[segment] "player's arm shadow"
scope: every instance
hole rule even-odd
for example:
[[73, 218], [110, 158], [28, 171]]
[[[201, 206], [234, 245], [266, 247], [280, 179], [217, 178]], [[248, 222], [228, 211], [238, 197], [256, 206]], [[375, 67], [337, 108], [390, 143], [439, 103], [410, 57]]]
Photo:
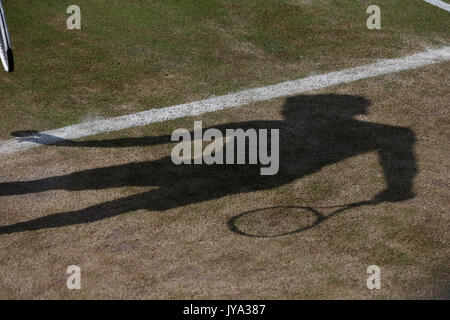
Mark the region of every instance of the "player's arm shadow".
[[67, 147], [76, 147], [83, 148], [81, 147], [94, 148], [118, 148], [135, 147], [154, 146], [171, 142], [171, 135], [135, 137], [115, 139], [95, 140], [78, 141], [60, 138], [43, 132], [39, 132], [35, 130], [22, 130], [13, 132], [10, 134], [20, 141], [52, 146]]
[[[414, 152], [415, 137], [413, 132], [407, 128], [371, 123], [355, 119], [356, 115], [365, 113], [370, 102], [364, 98], [355, 96], [327, 94], [328, 95], [303, 95], [287, 99], [283, 111], [285, 121], [260, 121], [223, 124], [220, 129], [233, 128], [280, 129], [280, 172], [273, 176], [260, 176], [259, 166], [251, 165], [174, 165], [169, 156], [155, 161], [137, 162], [115, 166], [84, 170], [65, 175], [30, 181], [0, 183], [0, 196], [15, 195], [61, 189], [68, 190], [90, 190], [129, 186], [156, 186], [160, 188], [131, 196], [117, 199], [75, 211], [63, 212], [27, 221], [0, 227], [0, 234], [59, 227], [92, 222], [141, 209], [160, 211], [220, 198], [234, 194], [275, 188], [289, 183], [319, 170], [323, 167], [366, 152], [377, 151], [385, 174], [387, 188], [373, 198], [377, 201], [400, 201], [413, 197], [413, 181], [417, 168]], [[147, 137], [83, 142], [84, 147], [150, 146], [161, 143], [170, 142], [170, 135], [157, 137]]]
[[[92, 140], [77, 141], [73, 140], [65, 139], [43, 132], [39, 132], [35, 130], [21, 130], [12, 132], [11, 135], [19, 141], [52, 146], [61, 147], [90, 148], [117, 148], [140, 147], [149, 147], [164, 144], [172, 143], [172, 135], [149, 136], [141, 137], [131, 137], [114, 139]], [[235, 129], [240, 128], [245, 130], [249, 128], [257, 129], [272, 124], [277, 127], [279, 121], [254, 121], [252, 122], [233, 123], [223, 124], [214, 128], [223, 132], [227, 129]], [[208, 129], [206, 127], [203, 132]], [[193, 132], [191, 132], [192, 137]]]

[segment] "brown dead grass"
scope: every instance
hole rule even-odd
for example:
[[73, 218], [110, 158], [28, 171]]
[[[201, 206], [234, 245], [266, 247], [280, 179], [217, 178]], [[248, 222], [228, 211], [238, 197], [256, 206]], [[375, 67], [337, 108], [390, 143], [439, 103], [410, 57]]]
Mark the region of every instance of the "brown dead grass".
[[[376, 153], [363, 154], [324, 168], [316, 173], [272, 189], [235, 194], [164, 211], [139, 210], [86, 224], [0, 235], [0, 298], [62, 299], [107, 298], [155, 299], [168, 298], [270, 298], [275, 299], [358, 298], [367, 299], [390, 298], [443, 298], [448, 291], [449, 259], [449, 208], [448, 90], [447, 75], [450, 67], [448, 63], [395, 75], [368, 80], [321, 91], [327, 93], [360, 95], [371, 100], [370, 114], [359, 118], [365, 121], [407, 127], [414, 131], [417, 138], [415, 150], [420, 170], [415, 180], [416, 198], [404, 202], [352, 209], [342, 213], [307, 231], [280, 238], [249, 238], [230, 232], [226, 222], [238, 213], [264, 207], [286, 205], [331, 205], [368, 199], [385, 186]], [[2, 159], [0, 182], [25, 181], [62, 175], [86, 169], [160, 159], [170, 154], [172, 144], [147, 147], [107, 148], [42, 147]], [[6, 225], [72, 210], [77, 210], [108, 201], [148, 191], [155, 187], [128, 187], [76, 191], [56, 190], [0, 198], [0, 225]], [[282, 119], [284, 98], [202, 116], [204, 127], [239, 121]], [[113, 139], [127, 137], [157, 136], [181, 127], [192, 129], [194, 119], [190, 118], [99, 136], [94, 139]], [[288, 222], [297, 225], [300, 221], [285, 211], [286, 219], [282, 225], [253, 216], [244, 223], [255, 232], [259, 225], [272, 231], [278, 228], [289, 228]], [[79, 265], [82, 270], [82, 291], [70, 291], [65, 286], [67, 265]], [[382, 290], [370, 291], [365, 286], [367, 266], [377, 264], [382, 268]]]

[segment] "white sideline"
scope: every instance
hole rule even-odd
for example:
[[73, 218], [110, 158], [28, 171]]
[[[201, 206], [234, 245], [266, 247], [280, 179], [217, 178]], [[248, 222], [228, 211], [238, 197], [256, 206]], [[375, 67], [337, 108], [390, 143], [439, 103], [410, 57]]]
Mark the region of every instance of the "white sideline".
[[443, 1], [439, 0], [423, 0], [426, 2], [436, 6], [449, 12], [450, 12], [450, 4], [447, 3]]
[[80, 138], [106, 132], [116, 131], [132, 127], [142, 126], [150, 124], [188, 116], [193, 116], [224, 109], [241, 106], [254, 102], [294, 95], [305, 92], [324, 88], [340, 84], [416, 68], [450, 60], [450, 46], [439, 49], [429, 50], [424, 52], [400, 58], [384, 60], [367, 65], [300, 79], [263, 87], [251, 89], [189, 103], [157, 109], [153, 109], [128, 115], [82, 123], [39, 133], [30, 138], [19, 138], [0, 141], [0, 155], [12, 154], [42, 145], [49, 144], [59, 141]]

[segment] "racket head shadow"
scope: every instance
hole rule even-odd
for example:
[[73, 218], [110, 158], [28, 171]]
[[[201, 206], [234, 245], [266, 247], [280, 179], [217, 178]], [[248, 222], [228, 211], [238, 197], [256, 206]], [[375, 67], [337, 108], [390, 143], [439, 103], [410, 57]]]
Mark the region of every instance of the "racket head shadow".
[[[317, 226], [325, 220], [350, 209], [370, 205], [375, 205], [380, 202], [376, 200], [367, 200], [350, 203], [326, 206], [317, 206], [313, 207], [309, 206], [279, 206], [262, 208], [243, 212], [229, 219], [227, 223], [228, 227], [232, 232], [249, 237], [268, 238], [280, 237], [299, 233], [310, 229]], [[294, 213], [294, 219], [297, 212], [303, 221], [296, 227], [295, 218], [291, 230], [276, 230], [279, 232], [266, 233], [259, 231], [249, 230], [244, 227], [243, 226], [242, 220], [250, 217], [260, 215], [259, 219], [252, 219], [256, 221], [256, 225], [264, 226], [264, 220], [261, 224], [261, 220], [271, 217], [265, 213], [272, 213], [276, 210], [289, 210]], [[275, 218], [284, 218], [287, 216], [279, 215], [275, 215]], [[305, 212], [306, 214], [306, 222], [305, 219]], [[291, 221], [293, 221], [291, 215]]]
[[314, 227], [323, 221], [326, 217], [322, 215], [319, 211], [311, 207], [303, 206], [274, 206], [242, 212], [228, 220], [227, 225], [231, 231], [240, 235], [257, 238], [272, 238], [285, 236], [305, 231]]

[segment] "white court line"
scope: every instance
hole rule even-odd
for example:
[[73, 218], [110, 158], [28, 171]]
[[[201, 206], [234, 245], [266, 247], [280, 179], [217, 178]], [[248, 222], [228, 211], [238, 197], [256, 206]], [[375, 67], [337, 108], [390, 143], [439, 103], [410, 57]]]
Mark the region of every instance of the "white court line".
[[39, 133], [28, 139], [15, 139], [0, 141], [0, 155], [12, 154], [45, 144], [49, 144], [64, 140], [76, 139], [101, 133], [116, 131], [132, 127], [144, 126], [153, 123], [189, 116], [193, 116], [234, 107], [242, 106], [253, 102], [262, 101], [299, 94], [305, 92], [324, 88], [340, 84], [416, 68], [450, 60], [450, 46], [439, 49], [429, 50], [424, 52], [400, 58], [385, 60], [367, 65], [286, 82], [268, 86], [241, 91], [234, 93], [189, 103], [157, 109], [153, 109], [128, 115], [106, 119], [87, 122]]
[[423, 0], [426, 2], [436, 6], [449, 12], [450, 12], [450, 4], [447, 3], [443, 1], [439, 0]]

